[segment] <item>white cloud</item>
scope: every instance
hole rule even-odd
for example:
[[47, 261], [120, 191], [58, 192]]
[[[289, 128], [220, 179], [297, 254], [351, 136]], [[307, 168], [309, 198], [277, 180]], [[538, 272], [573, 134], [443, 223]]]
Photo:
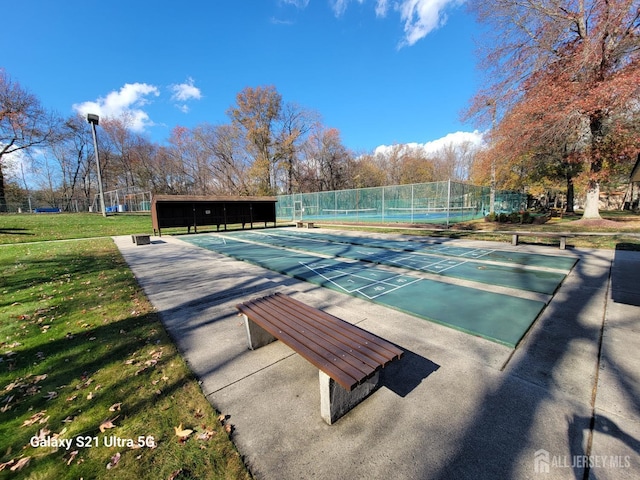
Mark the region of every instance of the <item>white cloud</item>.
[[401, 19], [404, 23], [405, 38], [403, 44], [410, 46], [426, 36], [432, 31], [444, 25], [447, 21], [446, 8], [450, 6], [457, 6], [462, 4], [465, 0], [403, 0], [395, 7], [400, 11]]
[[388, 10], [388, 0], [377, 0], [375, 10], [376, 16], [381, 17], [385, 17]]
[[195, 87], [193, 78], [189, 77], [185, 83], [179, 84], [175, 84], [170, 87], [173, 92], [172, 100], [177, 101], [183, 102], [189, 100], [198, 100], [202, 98], [201, 90], [199, 88]]
[[154, 125], [148, 114], [141, 108], [149, 103], [148, 96], [152, 95], [156, 97], [160, 95], [158, 88], [152, 85], [144, 83], [135, 83], [131, 84], [127, 83], [118, 91], [112, 91], [105, 97], [101, 97], [94, 101], [89, 101], [73, 105], [73, 109], [80, 114], [84, 116], [88, 113], [92, 113], [107, 118], [114, 118], [127, 117], [131, 129], [135, 131], [143, 131], [147, 126]]
[[[199, 100], [203, 97], [200, 88], [195, 87], [193, 78], [189, 77], [185, 83], [171, 85], [170, 88], [173, 93], [171, 98], [175, 102], [186, 102], [192, 100]], [[184, 113], [189, 113], [189, 106], [185, 103], [175, 105], [178, 109]]]
[[292, 5], [300, 9], [303, 9], [307, 7], [309, 3], [309, 0], [281, 0], [281, 3], [286, 4]]
[[[399, 13], [402, 22], [404, 22], [404, 28], [405, 36], [400, 46], [411, 46], [429, 34], [429, 33], [445, 24], [447, 20], [446, 10], [450, 7], [462, 5], [467, 0], [398, 0], [393, 3], [393, 9]], [[341, 17], [348, 7], [349, 2], [353, 0], [331, 0], [331, 6], [336, 16]], [[377, 17], [386, 17], [390, 4], [389, 0], [376, 0], [375, 7], [375, 12]], [[361, 4], [366, 0], [355, 0]], [[288, 0], [292, 2], [296, 0]]]
[[[348, 4], [351, 0], [331, 0], [331, 2], [332, 8], [336, 16], [339, 17], [343, 15], [347, 8]], [[363, 0], [356, 0], [356, 1], [361, 4], [365, 1]]]
[[[426, 154], [433, 154], [441, 150], [445, 147], [463, 145], [461, 144], [469, 143], [478, 148], [482, 147], [484, 143], [484, 135], [477, 130], [473, 132], [457, 132], [448, 134], [440, 139], [424, 143], [418, 143], [414, 142], [405, 144], [401, 147], [410, 150], [422, 149]], [[379, 155], [384, 156], [389, 154], [399, 146], [394, 146], [380, 145], [374, 151], [374, 155]]]

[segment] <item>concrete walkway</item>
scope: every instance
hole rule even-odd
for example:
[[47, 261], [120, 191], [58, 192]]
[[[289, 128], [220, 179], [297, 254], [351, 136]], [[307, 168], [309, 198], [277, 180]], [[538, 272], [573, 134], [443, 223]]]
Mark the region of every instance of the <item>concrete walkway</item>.
[[[135, 246], [127, 235], [114, 240], [195, 374], [201, 379], [203, 392], [236, 428], [232, 437], [255, 478], [262, 479], [551, 479], [640, 479], [640, 256], [640, 252], [571, 249], [564, 251], [552, 248], [449, 240], [453, 244], [579, 257], [578, 263], [517, 349], [512, 349], [377, 305], [287, 277], [184, 243], [177, 237], [154, 237], [150, 246]], [[402, 347], [406, 355], [382, 372], [380, 389], [331, 427], [321, 419], [317, 369], [278, 341], [255, 351], [247, 350], [245, 328], [234, 304], [277, 291], [282, 292], [362, 327]]]

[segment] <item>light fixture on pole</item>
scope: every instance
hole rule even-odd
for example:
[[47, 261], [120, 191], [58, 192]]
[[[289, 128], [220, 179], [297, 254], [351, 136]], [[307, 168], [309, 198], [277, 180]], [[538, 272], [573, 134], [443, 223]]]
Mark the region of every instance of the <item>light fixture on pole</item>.
[[93, 138], [97, 169], [97, 175], [98, 181], [100, 202], [102, 215], [106, 217], [106, 212], [103, 189], [102, 181], [101, 176], [101, 170], [99, 161], [97, 139], [96, 131], [96, 127], [99, 123], [99, 116], [95, 114], [87, 114], [87, 120], [92, 126], [92, 130]]

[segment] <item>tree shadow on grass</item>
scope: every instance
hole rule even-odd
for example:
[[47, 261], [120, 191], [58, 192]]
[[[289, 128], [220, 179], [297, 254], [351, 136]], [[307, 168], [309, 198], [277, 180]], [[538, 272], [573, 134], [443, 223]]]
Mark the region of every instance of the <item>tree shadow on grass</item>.
[[[0, 234], [26, 234], [27, 230], [26, 228], [10, 227], [0, 227]], [[32, 233], [27, 233], [30, 235], [35, 235]]]

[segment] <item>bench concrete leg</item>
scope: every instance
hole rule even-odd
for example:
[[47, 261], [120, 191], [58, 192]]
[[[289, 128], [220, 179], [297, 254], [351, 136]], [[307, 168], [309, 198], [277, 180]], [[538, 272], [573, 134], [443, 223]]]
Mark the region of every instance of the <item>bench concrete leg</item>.
[[518, 236], [517, 234], [513, 234], [512, 237], [512, 242], [511, 242], [513, 246], [517, 246], [518, 244]]
[[321, 400], [321, 416], [329, 426], [363, 400], [375, 390], [379, 381], [379, 372], [377, 372], [370, 378], [350, 391], [348, 391], [338, 384], [330, 377], [322, 371], [319, 371], [320, 394]]
[[565, 250], [566, 248], [566, 237], [560, 237], [560, 249]]
[[276, 338], [261, 327], [252, 321], [245, 315], [243, 315], [246, 329], [247, 333], [248, 347], [249, 349], [254, 350], [260, 347], [268, 344], [276, 340]]

